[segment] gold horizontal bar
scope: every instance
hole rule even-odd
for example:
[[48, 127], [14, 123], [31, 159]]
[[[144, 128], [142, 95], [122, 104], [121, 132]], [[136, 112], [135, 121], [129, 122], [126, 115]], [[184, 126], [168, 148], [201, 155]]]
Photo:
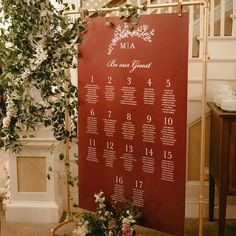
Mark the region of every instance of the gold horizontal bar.
[[[203, 5], [208, 1], [206, 0], [197, 0], [197, 1], [179, 2], [167, 3], [157, 4], [141, 5], [136, 7], [141, 10], [144, 8], [144, 7], [149, 9], [153, 9], [169, 7], [177, 7], [182, 6], [182, 7], [186, 6], [195, 5]], [[121, 9], [126, 10], [127, 8], [123, 6], [117, 6], [119, 7], [115, 7], [107, 8], [108, 7], [97, 9], [87, 9], [89, 13], [100, 12], [104, 12], [117, 11]], [[64, 15], [71, 15], [78, 14], [81, 12], [79, 11], [68, 11], [64, 13], [66, 14]], [[133, 6], [130, 6], [130, 10], [132, 7]]]

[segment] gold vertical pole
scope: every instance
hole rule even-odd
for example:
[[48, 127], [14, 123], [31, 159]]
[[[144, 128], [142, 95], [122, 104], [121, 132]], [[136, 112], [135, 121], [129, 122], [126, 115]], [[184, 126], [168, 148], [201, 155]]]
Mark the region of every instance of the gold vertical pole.
[[[67, 136], [64, 145], [65, 162], [64, 167], [66, 169], [64, 169], [66, 177], [66, 219], [55, 227], [51, 229], [50, 236], [54, 236], [56, 231], [63, 226], [71, 222], [72, 221], [71, 204], [71, 191], [69, 183], [70, 176], [71, 172], [70, 165], [70, 152], [69, 154], [70, 148], [69, 139]], [[65, 131], [68, 132], [70, 131], [70, 122], [68, 106], [69, 106], [69, 102], [70, 102], [67, 96], [68, 88], [68, 81], [65, 81], [64, 90], [65, 88]], [[69, 69], [65, 69], [65, 74], [67, 78], [69, 75]]]
[[[71, 173], [70, 166], [70, 154], [69, 152], [70, 148], [69, 137], [66, 137], [65, 143], [64, 144], [65, 162], [65, 166], [66, 184], [66, 220], [69, 220], [71, 217], [71, 191], [69, 183]], [[65, 131], [67, 136], [70, 130], [70, 125], [69, 108], [69, 99], [67, 95], [68, 89], [68, 81], [66, 80], [64, 84], [65, 94]], [[69, 78], [70, 74], [69, 69], [65, 69], [65, 73], [66, 79]], [[63, 12], [63, 16], [66, 16], [66, 14], [67, 13]], [[65, 62], [65, 66], [67, 66], [66, 64]]]
[[[54, 236], [55, 233], [57, 229], [58, 229], [64, 225], [70, 223], [72, 214], [71, 211], [71, 191], [69, 183], [70, 176], [71, 172], [70, 165], [70, 152], [69, 154], [70, 148], [69, 139], [67, 136], [66, 138], [64, 145], [64, 150], [65, 158], [64, 169], [66, 177], [66, 219], [55, 227], [51, 229], [50, 236]], [[69, 102], [70, 102], [68, 96], [67, 97], [68, 87], [68, 81], [66, 80], [64, 84], [65, 94], [65, 115], [64, 113], [65, 119], [65, 129], [66, 135], [68, 135], [68, 133], [70, 130], [70, 125], [69, 108], [68, 110]], [[65, 69], [65, 76], [68, 77], [69, 77], [69, 69]], [[63, 17], [64, 16], [67, 14], [63, 13]]]
[[[70, 157], [69, 150], [70, 148], [69, 139], [67, 136], [66, 139], [64, 146], [65, 154], [65, 165], [66, 183], [66, 189], [67, 205], [67, 209], [66, 214], [67, 212], [66, 220], [70, 219], [71, 215], [71, 191], [69, 183], [70, 175], [71, 174], [70, 167]], [[66, 93], [65, 95], [65, 101], [66, 105], [65, 110], [65, 131], [68, 133], [70, 130], [70, 122], [68, 106], [69, 106], [69, 100]], [[68, 83], [66, 80], [65, 85], [65, 90], [67, 94], [68, 89]], [[69, 69], [66, 69], [65, 74], [66, 72], [66, 76], [69, 76]]]
[[203, 43], [202, 74], [202, 103], [201, 124], [201, 137], [200, 168], [200, 181], [199, 202], [199, 236], [203, 236], [203, 220], [204, 200], [204, 192], [205, 162], [205, 152], [206, 134], [205, 129], [206, 131], [206, 103], [207, 85], [208, 63], [208, 34], [209, 12], [209, 1], [205, 0], [204, 5], [204, 26]]

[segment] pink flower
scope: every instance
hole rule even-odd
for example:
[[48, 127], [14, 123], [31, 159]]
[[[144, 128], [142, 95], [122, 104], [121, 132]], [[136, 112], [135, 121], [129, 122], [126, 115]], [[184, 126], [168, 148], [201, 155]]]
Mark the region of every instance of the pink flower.
[[122, 235], [120, 236], [132, 236], [133, 234], [133, 229], [129, 226], [124, 224], [122, 228]]

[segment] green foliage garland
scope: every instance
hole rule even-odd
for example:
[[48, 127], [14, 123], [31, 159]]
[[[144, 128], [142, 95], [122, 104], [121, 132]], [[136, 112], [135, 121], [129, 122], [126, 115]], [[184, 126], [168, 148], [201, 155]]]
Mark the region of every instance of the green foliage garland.
[[[1, 111], [4, 117], [2, 127], [0, 130], [0, 147], [10, 148], [14, 151], [18, 151], [20, 147], [19, 136], [19, 131], [24, 130], [30, 130], [42, 125], [46, 127], [52, 125], [54, 132], [54, 136], [59, 140], [72, 139], [77, 136], [77, 89], [71, 82], [70, 76], [66, 72], [67, 69], [77, 67], [73, 60], [77, 53], [77, 46], [82, 40], [82, 32], [85, 30], [80, 18], [72, 20], [63, 15], [64, 10], [69, 10], [68, 4], [63, 4], [62, 0], [56, 0], [65, 7], [61, 10], [57, 10], [48, 0], [2, 0], [0, 8], [0, 59], [3, 66], [3, 72], [0, 76], [0, 83], [4, 90], [4, 94], [6, 101], [6, 112]], [[65, 117], [66, 98], [70, 99], [68, 108], [71, 119], [71, 130], [65, 130]], [[69, 88], [65, 89], [65, 84]]]

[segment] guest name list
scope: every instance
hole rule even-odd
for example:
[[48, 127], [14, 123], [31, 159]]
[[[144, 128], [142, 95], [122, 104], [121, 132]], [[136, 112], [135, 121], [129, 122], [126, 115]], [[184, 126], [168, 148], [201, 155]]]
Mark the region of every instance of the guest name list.
[[107, 199], [117, 202], [118, 206], [130, 199], [135, 206], [139, 207], [143, 214], [140, 224], [180, 236], [184, 235], [185, 183], [186, 115], [187, 86], [188, 32], [188, 22], [186, 13], [181, 18], [175, 14], [167, 14], [163, 15], [156, 15], [142, 16], [139, 23], [132, 32], [128, 25], [117, 18], [111, 18], [114, 27], [106, 27], [103, 17], [89, 20], [87, 33], [85, 34], [83, 43], [79, 49], [79, 78], [78, 82], [79, 94], [79, 207], [90, 210], [95, 210], [94, 194], [103, 191]]

